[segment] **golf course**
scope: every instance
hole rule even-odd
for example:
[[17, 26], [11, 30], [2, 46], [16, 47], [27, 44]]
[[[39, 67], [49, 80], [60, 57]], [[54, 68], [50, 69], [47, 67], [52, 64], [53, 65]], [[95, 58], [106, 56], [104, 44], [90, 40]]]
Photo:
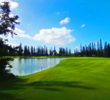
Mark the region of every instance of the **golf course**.
[[110, 0], [0, 0], [0, 100], [110, 100]]
[[110, 58], [96, 57], [67, 57], [70, 59], [65, 59], [61, 61], [60, 62], [60, 63], [55, 66], [50, 68], [33, 74], [22, 76], [18, 76], [17, 78], [0, 82], [0, 100], [110, 100]]

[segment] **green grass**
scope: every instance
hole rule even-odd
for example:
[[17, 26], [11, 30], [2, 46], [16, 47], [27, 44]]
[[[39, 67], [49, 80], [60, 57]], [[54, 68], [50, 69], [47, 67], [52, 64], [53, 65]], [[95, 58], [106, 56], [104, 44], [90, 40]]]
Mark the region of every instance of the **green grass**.
[[48, 69], [37, 73], [25, 76], [18, 77], [18, 79], [15, 79], [9, 80], [5, 82], [0, 83], [0, 100], [110, 100], [110, 58], [102, 58], [82, 57], [72, 57], [74, 58], [64, 60], [54, 67]]

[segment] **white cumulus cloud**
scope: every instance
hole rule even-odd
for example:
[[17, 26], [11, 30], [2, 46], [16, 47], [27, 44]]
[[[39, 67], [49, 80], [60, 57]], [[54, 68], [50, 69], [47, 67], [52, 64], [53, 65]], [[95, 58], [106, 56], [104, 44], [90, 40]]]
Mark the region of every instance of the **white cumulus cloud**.
[[70, 18], [68, 17], [64, 18], [66, 19], [60, 21], [61, 26], [62, 24], [66, 24], [70, 22]]
[[[22, 29], [15, 28], [14, 33], [18, 34], [17, 35], [13, 35], [13, 37], [17, 36], [18, 37], [24, 38], [33, 39], [31, 36], [27, 35], [25, 31], [21, 30]], [[12, 37], [10, 32], [7, 36], [4, 36], [0, 35], [1, 38], [11, 39]]]
[[2, 2], [6, 1], [10, 2], [10, 6], [11, 10], [12, 10], [18, 7], [20, 5], [16, 2], [14, 2], [10, 0], [0, 0], [0, 4], [2, 4]]
[[85, 27], [85, 24], [83, 24], [82, 23], [81, 28]]
[[49, 43], [59, 45], [64, 45], [69, 43], [75, 41], [75, 38], [70, 35], [72, 34], [69, 34], [73, 31], [69, 29], [65, 28], [67, 27], [58, 28], [54, 28], [54, 27], [51, 29], [41, 29], [40, 32], [33, 37], [34, 40], [43, 41], [46, 43]]
[[18, 37], [27, 38], [32, 39], [30, 38], [33, 38], [28, 35], [24, 33], [26, 32], [17, 28], [16, 27], [14, 32], [17, 34]]

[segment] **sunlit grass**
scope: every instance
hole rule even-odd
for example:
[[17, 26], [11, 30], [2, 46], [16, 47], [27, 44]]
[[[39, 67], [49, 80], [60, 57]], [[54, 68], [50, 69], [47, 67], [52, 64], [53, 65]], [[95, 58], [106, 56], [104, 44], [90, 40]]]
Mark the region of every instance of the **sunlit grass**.
[[25, 76], [19, 77], [16, 79], [0, 83], [0, 99], [3, 100], [48, 100], [110, 100], [110, 58], [102, 58], [82, 57], [72, 57], [74, 58], [67, 59], [62, 61], [57, 65], [56, 66], [43, 71], [33, 74]]

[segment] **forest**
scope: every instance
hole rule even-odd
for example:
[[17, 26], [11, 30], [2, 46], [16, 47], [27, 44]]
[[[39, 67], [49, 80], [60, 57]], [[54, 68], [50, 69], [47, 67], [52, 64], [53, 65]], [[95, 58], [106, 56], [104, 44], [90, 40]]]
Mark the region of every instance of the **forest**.
[[83, 56], [87, 57], [85, 56], [90, 57], [110, 57], [110, 44], [106, 42], [105, 42], [103, 46], [103, 44], [101, 38], [99, 42], [95, 43], [90, 43], [89, 45], [85, 45], [85, 46], [80, 45], [80, 50], [76, 49], [74, 49], [74, 53], [71, 52], [71, 49], [65, 48], [59, 48], [59, 51], [58, 49], [57, 51], [55, 46], [54, 49], [50, 49], [50, 51], [46, 46], [42, 47], [41, 46], [37, 47], [38, 48], [32, 46], [30, 47], [26, 45], [24, 46], [23, 47], [21, 43], [19, 46], [13, 46], [6, 44], [7, 40], [7, 39], [3, 41], [1, 37], [0, 42], [1, 49], [0, 50], [0, 54], [4, 56], [79, 56], [83, 57], [81, 56], [85, 57]]

